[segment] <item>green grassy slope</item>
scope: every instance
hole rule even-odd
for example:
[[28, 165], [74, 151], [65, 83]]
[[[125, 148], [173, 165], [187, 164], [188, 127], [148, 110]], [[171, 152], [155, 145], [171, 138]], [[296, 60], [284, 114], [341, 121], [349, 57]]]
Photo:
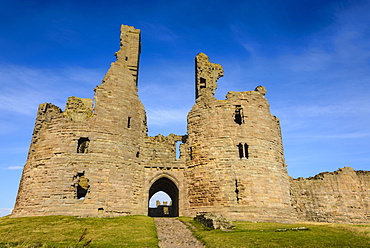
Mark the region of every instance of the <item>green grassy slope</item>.
[[[155, 225], [152, 218], [145, 216], [133, 216], [110, 218], [79, 218], [68, 216], [47, 216], [43, 217], [36, 217], [14, 218], [4, 217], [0, 218], [0, 247], [20, 247], [24, 248], [39, 247], [157, 247], [158, 242]], [[178, 218], [189, 226], [190, 222], [194, 235], [210, 248], [245, 247], [323, 247], [327, 248], [334, 247], [370, 247], [370, 225], [351, 225], [306, 223], [292, 224], [268, 223], [234, 222], [235, 228], [231, 231], [226, 232], [218, 230], [207, 230], [200, 224], [195, 222], [189, 217]], [[296, 227], [305, 227], [305, 230], [297, 230]]]
[[4, 217], [0, 219], [0, 247], [157, 247], [158, 242], [155, 225], [152, 218], [144, 216], [132, 216], [112, 218], [79, 218], [67, 216], [46, 216], [44, 217], [36, 217], [14, 218]]
[[190, 226], [195, 236], [210, 248], [245, 247], [318, 247], [322, 248], [337, 247], [370, 247], [370, 225], [353, 225], [321, 223], [302, 223], [292, 224], [270, 223], [232, 222], [236, 227], [231, 231], [226, 232], [218, 230], [208, 230], [198, 223], [187, 217], [180, 217], [181, 221]]

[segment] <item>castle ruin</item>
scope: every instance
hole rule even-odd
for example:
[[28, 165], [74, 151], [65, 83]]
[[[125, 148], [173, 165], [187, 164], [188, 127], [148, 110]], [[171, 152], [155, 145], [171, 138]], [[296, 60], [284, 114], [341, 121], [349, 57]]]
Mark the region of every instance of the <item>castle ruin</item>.
[[[164, 206], [166, 216], [193, 216], [198, 212], [208, 212], [219, 213], [233, 220], [282, 222], [311, 221], [354, 223], [367, 223], [370, 219], [370, 172], [356, 171], [347, 167], [331, 173], [323, 173], [311, 178], [292, 179], [288, 174], [285, 162], [279, 119], [271, 114], [265, 97], [266, 89], [260, 85], [254, 91], [228, 92], [225, 100], [217, 100], [214, 96], [218, 80], [224, 73], [221, 65], [210, 62], [208, 56], [202, 53], [196, 56], [195, 104], [187, 116], [187, 135], [148, 136], [145, 110], [138, 96], [138, 75], [140, 48], [140, 30], [133, 27], [121, 25], [120, 50], [115, 54], [117, 59], [111, 66], [100, 85], [96, 87], [94, 99], [69, 98], [64, 111], [50, 103], [40, 104], [27, 160], [24, 168], [12, 217], [53, 215], [94, 216], [154, 215], [149, 210], [149, 200], [156, 192], [165, 191], [172, 200], [171, 206]], [[176, 158], [176, 145], [180, 141], [180, 157]]]

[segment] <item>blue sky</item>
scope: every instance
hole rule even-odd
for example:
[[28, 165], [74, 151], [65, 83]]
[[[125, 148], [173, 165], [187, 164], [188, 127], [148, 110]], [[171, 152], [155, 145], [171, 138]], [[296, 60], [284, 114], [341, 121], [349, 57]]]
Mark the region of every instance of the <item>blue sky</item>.
[[218, 0], [208, 1], [191, 0], [185, 1], [98, 1], [72, 1], [0, 0], [0, 216], [6, 214], [13, 208], [20, 178], [27, 155], [38, 104], [48, 101], [64, 109], [67, 96], [93, 97], [93, 88], [100, 83], [111, 62], [115, 60], [114, 54], [119, 48], [119, 29], [121, 24], [134, 26], [142, 31], [142, 49], [139, 82], [139, 95], [146, 108], [150, 135], [186, 134], [186, 115], [194, 103], [194, 58], [199, 51], [206, 53], [212, 62], [222, 64], [226, 75], [219, 80], [216, 98], [223, 99], [228, 91], [250, 91], [260, 84], [268, 89], [266, 97], [271, 105], [271, 112], [279, 118], [281, 122], [288, 173], [293, 177], [309, 177], [325, 171], [333, 171], [346, 166], [359, 170], [370, 170], [370, 1], [261, 0], [257, 1]]

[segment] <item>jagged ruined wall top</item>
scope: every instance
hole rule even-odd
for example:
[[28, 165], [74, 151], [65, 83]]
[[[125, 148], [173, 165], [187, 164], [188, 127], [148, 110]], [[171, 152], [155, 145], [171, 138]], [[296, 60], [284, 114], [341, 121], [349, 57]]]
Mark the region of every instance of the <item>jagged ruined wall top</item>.
[[208, 56], [203, 53], [199, 53], [195, 58], [196, 70], [196, 99], [201, 96], [213, 97], [217, 88], [217, 80], [224, 75], [224, 72], [222, 66], [218, 64], [210, 62]]
[[111, 85], [122, 84], [124, 81], [125, 87], [133, 89], [131, 90], [137, 91], [138, 82], [138, 78], [139, 62], [141, 50], [141, 39], [140, 30], [135, 28], [131, 26], [121, 25], [120, 42], [120, 46], [119, 51], [115, 52], [116, 61], [112, 63], [110, 68], [103, 79], [103, 83], [96, 88], [96, 91], [104, 87], [107, 82]]
[[69, 97], [67, 102], [66, 105], [64, 113], [65, 115], [66, 116], [72, 120], [81, 121], [85, 120], [91, 117], [93, 117], [93, 109], [92, 111], [93, 104], [93, 100], [89, 98], [80, 98], [73, 96]]
[[130, 26], [125, 25], [121, 25], [120, 46], [120, 50], [114, 54], [117, 59], [116, 63], [128, 68], [136, 79], [136, 85], [137, 81], [139, 66], [139, 56], [138, 56], [141, 52], [141, 45], [140, 30]]
[[104, 129], [109, 130], [117, 134], [128, 135], [132, 138], [134, 142], [138, 142], [136, 137], [142, 137], [146, 136], [147, 132], [146, 116], [144, 108], [138, 96], [138, 73], [140, 53], [140, 30], [130, 26], [122, 25], [120, 37], [120, 47], [119, 51], [115, 53], [117, 60], [112, 63], [101, 84], [95, 88], [95, 93], [94, 97], [95, 101], [94, 114], [100, 121], [105, 122]]

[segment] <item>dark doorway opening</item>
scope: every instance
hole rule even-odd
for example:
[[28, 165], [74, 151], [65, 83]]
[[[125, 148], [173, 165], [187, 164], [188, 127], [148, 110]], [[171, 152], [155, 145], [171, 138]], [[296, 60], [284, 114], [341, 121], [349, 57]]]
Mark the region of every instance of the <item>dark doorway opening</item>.
[[[162, 177], [153, 183], [149, 190], [148, 207], [148, 216], [155, 217], [174, 217], [178, 216], [179, 210], [178, 202], [179, 198], [179, 192], [177, 187], [173, 181], [165, 177]], [[166, 193], [171, 199], [172, 200], [171, 205], [160, 205], [155, 208], [149, 206], [149, 202], [152, 196], [159, 191], [162, 191]]]

